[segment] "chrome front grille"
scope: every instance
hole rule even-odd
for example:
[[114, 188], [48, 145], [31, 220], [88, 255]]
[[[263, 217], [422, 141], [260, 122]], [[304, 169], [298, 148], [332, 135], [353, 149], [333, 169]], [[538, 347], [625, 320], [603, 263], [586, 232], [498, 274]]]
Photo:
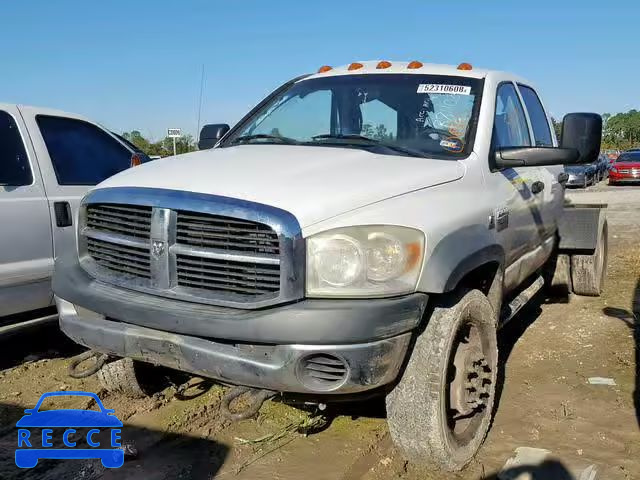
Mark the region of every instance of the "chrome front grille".
[[123, 234], [132, 237], [148, 239], [150, 235], [152, 207], [140, 206], [105, 204], [96, 204], [94, 205], [88, 205], [86, 211], [86, 226], [99, 231], [110, 232], [118, 234]]
[[150, 253], [148, 248], [134, 247], [94, 238], [87, 237], [87, 252], [96, 263], [106, 269], [116, 272], [151, 279], [150, 260]]
[[220, 197], [150, 189], [119, 188], [93, 191], [83, 202], [80, 216], [78, 241], [81, 264], [91, 275], [103, 281], [153, 294], [215, 305], [254, 308], [301, 298], [303, 294], [303, 279], [302, 270], [304, 248], [297, 220], [287, 212], [263, 205]]
[[279, 254], [279, 239], [275, 231], [269, 226], [254, 222], [215, 215], [178, 211], [177, 215], [176, 236], [176, 243], [205, 248], [219, 249], [230, 251], [249, 252], [259, 254]]
[[259, 295], [278, 292], [280, 285], [280, 265], [268, 265], [253, 263], [202, 258], [197, 256], [177, 255], [177, 279], [178, 285], [193, 288], [202, 288], [207, 290], [237, 292], [242, 294]]

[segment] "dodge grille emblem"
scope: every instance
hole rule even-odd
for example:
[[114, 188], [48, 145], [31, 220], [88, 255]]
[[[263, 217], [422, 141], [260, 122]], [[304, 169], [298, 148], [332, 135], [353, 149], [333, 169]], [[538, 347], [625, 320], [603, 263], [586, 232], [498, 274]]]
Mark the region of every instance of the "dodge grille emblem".
[[155, 257], [159, 257], [164, 253], [166, 246], [165, 242], [153, 240], [152, 243], [152, 255]]

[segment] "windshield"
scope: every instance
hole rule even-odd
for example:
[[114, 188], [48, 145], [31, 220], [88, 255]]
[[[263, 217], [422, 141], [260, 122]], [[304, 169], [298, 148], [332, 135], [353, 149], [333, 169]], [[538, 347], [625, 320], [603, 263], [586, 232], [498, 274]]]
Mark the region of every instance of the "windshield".
[[452, 76], [405, 74], [368, 74], [335, 76], [298, 81], [286, 90], [276, 95], [224, 139], [221, 146], [226, 147], [239, 144], [256, 143], [338, 146], [379, 150], [383, 153], [400, 155], [429, 156], [439, 158], [458, 158], [468, 155], [472, 146], [482, 85], [482, 80]]
[[630, 153], [632, 154], [627, 153], [620, 155], [616, 161], [619, 163], [629, 163], [631, 162], [640, 163], [640, 152], [636, 153]]

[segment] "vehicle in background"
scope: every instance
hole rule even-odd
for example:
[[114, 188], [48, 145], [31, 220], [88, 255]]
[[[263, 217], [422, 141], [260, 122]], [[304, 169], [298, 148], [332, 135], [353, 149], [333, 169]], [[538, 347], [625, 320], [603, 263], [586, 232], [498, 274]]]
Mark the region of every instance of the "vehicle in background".
[[597, 182], [598, 174], [598, 170], [597, 163], [591, 163], [593, 164], [581, 165], [571, 165], [564, 168], [569, 177], [566, 183], [566, 187], [573, 187], [584, 188], [593, 185]]
[[622, 183], [631, 183], [640, 182], [640, 150], [635, 150], [622, 153], [611, 167], [609, 179], [609, 185], [614, 185]]
[[619, 150], [612, 149], [608, 149], [603, 152], [609, 159], [610, 163], [613, 163], [618, 156], [619, 156], [620, 152]]
[[[407, 459], [443, 470], [459, 470], [471, 461], [489, 429], [499, 375], [497, 331], [547, 283], [581, 295], [600, 295], [607, 261], [607, 225], [604, 211], [596, 206], [565, 205], [564, 164], [595, 163], [600, 147], [602, 120], [598, 114], [577, 113], [564, 116], [561, 146], [536, 89], [526, 80], [504, 72], [413, 62], [361, 62], [294, 79], [269, 96], [232, 129], [226, 125], [208, 126], [199, 142], [200, 151], [182, 155], [180, 162], [154, 162], [122, 173], [97, 186], [83, 199], [78, 227], [78, 250], [56, 260], [54, 287], [63, 333], [94, 351], [102, 384], [108, 389], [140, 395], [135, 373], [138, 360], [175, 368], [243, 387], [230, 392], [222, 402], [225, 406], [246, 387], [267, 390], [249, 393], [254, 406], [277, 391], [315, 403], [363, 399], [385, 394], [390, 436]], [[106, 356], [124, 359], [106, 362]]]
[[75, 251], [75, 234], [73, 226], [80, 200], [90, 187], [131, 166], [134, 159], [140, 154], [107, 130], [89, 120], [78, 115], [47, 109], [11, 104], [0, 104], [0, 223], [2, 230], [0, 237], [0, 334], [7, 334], [19, 329], [56, 319], [51, 282], [55, 256], [66, 250]]
[[154, 158], [148, 155], [141, 149], [133, 143], [121, 135], [115, 132], [111, 131], [111, 133], [119, 139], [123, 143], [132, 151], [135, 152], [131, 162], [131, 166], [136, 166], [141, 164], [146, 163], [154, 159]]
[[622, 153], [629, 153], [636, 152], [640, 152], [640, 148], [633, 148], [629, 149]]
[[609, 174], [610, 164], [608, 157], [605, 155], [600, 155], [594, 165], [596, 168], [596, 175], [597, 183], [607, 178]]

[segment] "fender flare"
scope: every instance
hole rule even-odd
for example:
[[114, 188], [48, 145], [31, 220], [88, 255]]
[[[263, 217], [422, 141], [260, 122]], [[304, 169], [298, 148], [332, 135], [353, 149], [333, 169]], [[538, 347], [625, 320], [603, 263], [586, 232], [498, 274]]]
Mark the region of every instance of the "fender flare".
[[444, 286], [444, 292], [452, 291], [467, 274], [478, 268], [491, 263], [497, 263], [499, 268], [503, 268], [505, 255], [502, 246], [496, 244], [486, 246], [475, 252], [467, 256], [453, 269]]
[[453, 263], [450, 261], [461, 254], [452, 250], [451, 243], [445, 241], [438, 246], [428, 260], [425, 266], [423, 277], [420, 282], [421, 290], [433, 293], [444, 293], [452, 291], [467, 274], [480, 267], [493, 263], [497, 264], [499, 269], [504, 269], [505, 253], [503, 247], [498, 244], [489, 244], [472, 251], [465, 252], [461, 258]]

